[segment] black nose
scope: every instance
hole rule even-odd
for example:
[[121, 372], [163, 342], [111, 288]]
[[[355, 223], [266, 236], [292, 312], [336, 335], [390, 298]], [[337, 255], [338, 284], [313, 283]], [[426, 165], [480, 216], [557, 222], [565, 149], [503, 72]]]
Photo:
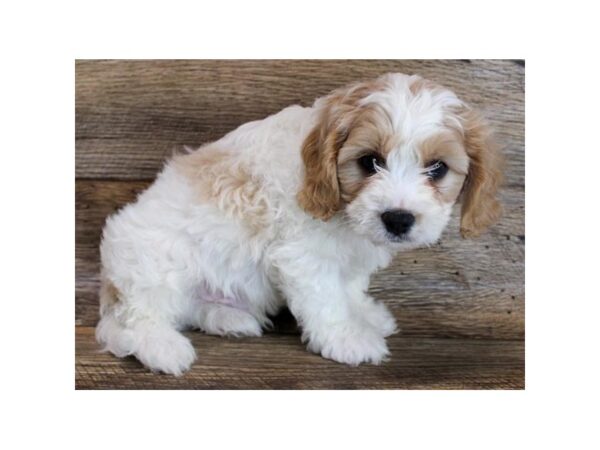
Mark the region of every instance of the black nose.
[[408, 232], [414, 223], [415, 219], [414, 215], [409, 212], [402, 210], [391, 210], [385, 212], [380, 216], [388, 232], [393, 234], [399, 236]]

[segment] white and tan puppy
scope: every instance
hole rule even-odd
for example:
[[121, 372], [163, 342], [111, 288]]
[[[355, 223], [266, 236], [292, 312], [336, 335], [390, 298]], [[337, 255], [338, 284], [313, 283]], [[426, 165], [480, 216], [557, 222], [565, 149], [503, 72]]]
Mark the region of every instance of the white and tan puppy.
[[461, 230], [463, 236], [475, 236], [497, 219], [500, 209], [496, 196], [500, 173], [499, 157], [490, 142], [488, 129], [477, 114], [450, 91], [417, 76], [390, 73], [375, 80], [350, 85], [316, 101], [312, 107], [291, 106], [263, 120], [244, 124], [219, 140], [170, 160], [153, 185], [135, 201], [107, 220], [101, 246], [102, 269], [101, 318], [97, 328], [97, 339], [116, 356], [134, 355], [152, 370], [178, 375], [189, 369], [197, 356], [192, 345], [179, 331], [192, 328], [216, 335], [259, 336], [273, 314], [286, 304], [302, 328], [302, 337], [310, 350], [333, 360], [352, 365], [382, 362], [388, 354], [385, 337], [397, 331], [394, 319], [385, 306], [367, 295], [370, 274], [388, 265], [395, 252], [436, 243], [446, 225], [457, 198], [462, 193]]

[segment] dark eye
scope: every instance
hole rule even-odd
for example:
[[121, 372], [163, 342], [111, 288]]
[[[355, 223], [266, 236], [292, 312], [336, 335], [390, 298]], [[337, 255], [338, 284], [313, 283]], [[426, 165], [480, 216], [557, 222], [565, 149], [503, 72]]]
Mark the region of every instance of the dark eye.
[[357, 161], [362, 170], [368, 175], [372, 175], [377, 171], [376, 166], [383, 168], [385, 165], [385, 161], [378, 155], [374, 153], [370, 153], [359, 158]]
[[426, 169], [426, 173], [428, 177], [435, 181], [436, 181], [444, 177], [448, 171], [448, 166], [444, 162], [439, 160], [435, 160], [428, 163]]

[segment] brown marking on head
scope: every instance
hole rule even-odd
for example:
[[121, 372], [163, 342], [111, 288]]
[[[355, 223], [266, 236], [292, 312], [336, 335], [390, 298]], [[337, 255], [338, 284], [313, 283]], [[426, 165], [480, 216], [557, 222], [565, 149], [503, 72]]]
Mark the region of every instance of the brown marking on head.
[[368, 183], [373, 178], [367, 177], [357, 162], [361, 157], [373, 155], [379, 160], [385, 162], [394, 145], [391, 124], [387, 117], [381, 110], [370, 105], [364, 107], [355, 119], [347, 139], [338, 155], [338, 178], [342, 202], [350, 203]]
[[460, 133], [453, 130], [444, 130], [424, 140], [419, 146], [419, 157], [425, 168], [430, 161], [442, 160], [453, 167], [451, 167], [466, 176], [468, 168], [468, 159], [463, 146], [463, 139]]
[[443, 179], [438, 182], [429, 179], [429, 183], [439, 201], [446, 203], [454, 203], [459, 195], [468, 171], [469, 159], [464, 148], [462, 135], [455, 130], [447, 129], [425, 139], [418, 147], [420, 164], [425, 168], [429, 167], [437, 161], [443, 161], [448, 167], [448, 173]]
[[[315, 218], [328, 220], [339, 210], [344, 202], [352, 201], [366, 181], [355, 164], [350, 164], [357, 159], [360, 151], [385, 152], [386, 147], [383, 140], [384, 134], [375, 132], [382, 125], [381, 112], [370, 106], [360, 106], [359, 101], [384, 86], [381, 79], [359, 83], [335, 91], [321, 101], [319, 118], [316, 125], [304, 141], [301, 152], [305, 170], [304, 182], [297, 196], [300, 206]], [[343, 146], [345, 152], [339, 153]]]

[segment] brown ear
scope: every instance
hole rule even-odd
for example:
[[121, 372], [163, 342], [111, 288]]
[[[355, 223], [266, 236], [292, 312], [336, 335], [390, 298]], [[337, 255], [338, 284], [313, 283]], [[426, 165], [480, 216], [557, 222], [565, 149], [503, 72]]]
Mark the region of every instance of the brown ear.
[[331, 218], [342, 206], [342, 201], [337, 170], [338, 155], [346, 140], [350, 130], [364, 109], [360, 105], [360, 100], [376, 90], [381, 89], [385, 83], [385, 77], [379, 79], [356, 83], [336, 90], [326, 97], [317, 100], [314, 106], [320, 111], [318, 122], [304, 141], [301, 152], [305, 170], [303, 185], [297, 195], [298, 202], [303, 209], [314, 217], [324, 220]]
[[[341, 201], [339, 185], [337, 175], [337, 159], [338, 153], [345, 139], [345, 133], [328, 128], [335, 128], [335, 124], [329, 123], [322, 123], [313, 130], [304, 141], [301, 152], [305, 170], [304, 184], [298, 194], [298, 200], [301, 207], [315, 218], [327, 220], [333, 216], [339, 209]], [[324, 121], [329, 122], [326, 117]]]
[[318, 100], [315, 106], [320, 109], [319, 119], [317, 124], [304, 141], [301, 152], [305, 170], [303, 185], [297, 196], [299, 204], [306, 212], [319, 219], [328, 220], [340, 209], [342, 203], [337, 172], [337, 161], [339, 152], [347, 137], [349, 129], [358, 109], [357, 103], [359, 99], [364, 97], [373, 87], [372, 83], [359, 83], [337, 90], [325, 98]]
[[461, 221], [460, 228], [463, 237], [476, 237], [497, 220], [501, 214], [502, 208], [496, 197], [498, 189], [502, 179], [503, 162], [497, 146], [493, 140], [490, 129], [478, 113], [467, 109], [462, 116], [465, 147], [470, 160], [468, 174], [463, 187], [462, 198]]

